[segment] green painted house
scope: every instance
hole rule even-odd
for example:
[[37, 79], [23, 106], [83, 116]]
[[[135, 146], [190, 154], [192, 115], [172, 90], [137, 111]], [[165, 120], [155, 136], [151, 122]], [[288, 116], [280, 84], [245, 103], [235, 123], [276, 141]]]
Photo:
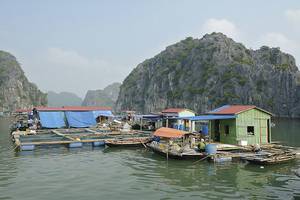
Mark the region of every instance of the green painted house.
[[210, 117], [209, 121], [209, 132], [210, 138], [217, 142], [229, 144], [251, 145], [252, 144], [265, 144], [271, 142], [271, 118], [272, 114], [262, 109], [255, 106], [247, 105], [227, 105], [216, 109], [208, 113]]

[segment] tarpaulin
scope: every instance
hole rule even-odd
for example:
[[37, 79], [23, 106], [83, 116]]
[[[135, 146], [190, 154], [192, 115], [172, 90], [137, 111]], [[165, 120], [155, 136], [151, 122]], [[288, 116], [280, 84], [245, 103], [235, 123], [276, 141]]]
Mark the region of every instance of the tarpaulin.
[[83, 127], [88, 127], [95, 126], [96, 124], [96, 120], [94, 116], [93, 111], [67, 111], [65, 112], [68, 123], [70, 127], [78, 128]]
[[39, 112], [39, 116], [41, 125], [43, 128], [61, 128], [66, 126], [64, 119], [64, 112]]

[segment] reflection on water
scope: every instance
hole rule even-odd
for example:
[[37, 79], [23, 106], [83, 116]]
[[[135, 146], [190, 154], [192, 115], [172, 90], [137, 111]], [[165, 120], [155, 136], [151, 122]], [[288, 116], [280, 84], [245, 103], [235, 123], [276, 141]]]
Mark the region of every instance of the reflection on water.
[[276, 118], [272, 121], [275, 123], [275, 127], [273, 128], [272, 129], [272, 140], [275, 141], [279, 141], [284, 143], [290, 146], [299, 147], [300, 147], [300, 136], [299, 132], [300, 128], [300, 119], [294, 119], [294, 120], [283, 118], [277, 119]]
[[[63, 146], [55, 147], [39, 148], [31, 152], [22, 152], [16, 153], [12, 150], [13, 146], [9, 139], [8, 130], [1, 130], [0, 139], [0, 199], [131, 199], [218, 199], [222, 198], [233, 199], [291, 199], [295, 197], [300, 197], [300, 179], [292, 172], [300, 166], [300, 160], [281, 165], [262, 167], [245, 163], [226, 163], [218, 164], [203, 162], [168, 160], [143, 148], [138, 149], [106, 148], [95, 148], [88, 146], [76, 149], [69, 149]], [[286, 132], [291, 122], [285, 120], [281, 123], [276, 121], [276, 126], [273, 130], [273, 139], [284, 141], [295, 146], [299, 146], [299, 136], [296, 132], [296, 128], [300, 126], [299, 121], [293, 122], [294, 127], [290, 133]], [[6, 126], [0, 125], [2, 129]]]

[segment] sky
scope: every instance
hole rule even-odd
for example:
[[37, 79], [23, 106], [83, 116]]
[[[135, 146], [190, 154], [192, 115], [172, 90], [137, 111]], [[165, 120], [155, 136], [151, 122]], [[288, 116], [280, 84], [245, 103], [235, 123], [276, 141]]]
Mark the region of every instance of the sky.
[[270, 0], [250, 0], [246, 1], [234, 0], [151, 0], [110, 0], [104, 1], [94, 0], [46, 0], [42, 1], [36, 0], [19, 1], [15, 0], [0, 0], [0, 49], [12, 53], [16, 57], [29, 80], [35, 83], [43, 92], [52, 91], [59, 92], [66, 91], [75, 93], [81, 97], [85, 96], [87, 90], [101, 89], [114, 82], [122, 82], [131, 71], [135, 67], [146, 59], [150, 58], [162, 51], [168, 46], [188, 37], [201, 38], [204, 34], [214, 32], [222, 32], [236, 41], [242, 43], [249, 48], [256, 49], [263, 45], [278, 47], [283, 51], [294, 55], [298, 67], [300, 62], [300, 0], [281, 0], [276, 1]]

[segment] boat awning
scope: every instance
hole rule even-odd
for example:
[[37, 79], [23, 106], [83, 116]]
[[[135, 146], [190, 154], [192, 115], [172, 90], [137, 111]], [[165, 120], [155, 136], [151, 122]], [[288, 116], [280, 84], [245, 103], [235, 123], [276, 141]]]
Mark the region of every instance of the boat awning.
[[110, 110], [96, 110], [91, 112], [93, 112], [95, 118], [97, 118], [99, 116], [110, 117], [114, 117], [114, 116]]
[[236, 117], [236, 115], [202, 115], [198, 116], [188, 117], [177, 118], [180, 119], [184, 119], [194, 121], [206, 121], [213, 120], [228, 119], [235, 119]]
[[135, 117], [138, 119], [152, 120], [155, 121], [162, 119], [162, 115], [150, 114], [146, 115], [136, 115]]
[[183, 131], [182, 131], [175, 129], [163, 127], [158, 129], [154, 132], [154, 136], [162, 137], [167, 138], [180, 138], [184, 136], [187, 132]]

